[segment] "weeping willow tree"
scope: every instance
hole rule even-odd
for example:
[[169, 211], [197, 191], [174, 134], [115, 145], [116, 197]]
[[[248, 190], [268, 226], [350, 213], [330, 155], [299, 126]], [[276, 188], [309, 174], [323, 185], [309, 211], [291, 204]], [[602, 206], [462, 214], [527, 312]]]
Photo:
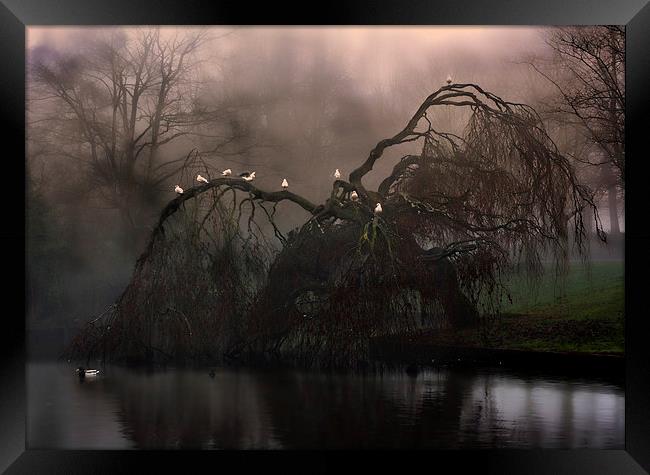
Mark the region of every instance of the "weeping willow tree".
[[[565, 268], [572, 246], [585, 255], [583, 216], [591, 210], [601, 239], [605, 239], [590, 190], [578, 182], [570, 162], [559, 153], [536, 112], [529, 106], [504, 100], [473, 84], [450, 84], [427, 97], [401, 132], [378, 142], [361, 165], [350, 173], [348, 180], [335, 179], [330, 196], [319, 205], [287, 190], [267, 192], [240, 178], [220, 177], [185, 191], [165, 207], [137, 264], [131, 281], [118, 301], [93, 321], [75, 338], [68, 352], [71, 357], [102, 357], [115, 361], [185, 360], [190, 359], [286, 357], [303, 364], [348, 365], [366, 357], [372, 337], [408, 332], [418, 328], [458, 328], [480, 325], [496, 315], [507, 292], [502, 278], [516, 266], [522, 266], [530, 277], [542, 275], [542, 259], [551, 256], [560, 274]], [[420, 152], [403, 156], [375, 190], [367, 188], [362, 181], [389, 148], [408, 143]], [[311, 217], [286, 237], [277, 224], [278, 204], [286, 201], [307, 211]], [[467, 123], [462, 134], [434, 129], [432, 118], [444, 107], [466, 111]]]

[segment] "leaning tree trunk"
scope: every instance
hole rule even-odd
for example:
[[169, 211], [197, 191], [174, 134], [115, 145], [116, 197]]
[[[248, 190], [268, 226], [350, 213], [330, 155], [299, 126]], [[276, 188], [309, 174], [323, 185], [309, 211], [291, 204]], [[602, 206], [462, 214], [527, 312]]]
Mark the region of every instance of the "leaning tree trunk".
[[[411, 236], [398, 236], [391, 252], [378, 241], [371, 256], [362, 256], [359, 252], [359, 241], [364, 228], [355, 222], [326, 228], [315, 225], [301, 231], [289, 242], [275, 260], [269, 271], [267, 286], [262, 291], [252, 314], [252, 323], [248, 332], [251, 336], [249, 350], [253, 353], [268, 351], [281, 352], [283, 342], [308, 328], [310, 322], [304, 319], [319, 319], [323, 322], [318, 331], [329, 333], [338, 327], [347, 327], [368, 337], [387, 331], [381, 323], [390, 322], [390, 328], [413, 329], [415, 321], [402, 319], [401, 325], [394, 326], [394, 320], [400, 320], [399, 315], [389, 315], [374, 319], [371, 325], [364, 319], [357, 318], [359, 312], [399, 312], [399, 304], [410, 290], [419, 296], [417, 321], [427, 320], [425, 313], [434, 307], [442, 310], [442, 327], [460, 328], [476, 324], [478, 320], [478, 310], [462, 291], [454, 263], [447, 257], [439, 257], [439, 249], [423, 250]], [[233, 350], [233, 355], [245, 351], [245, 345], [240, 345]], [[335, 337], [342, 346], [346, 341], [339, 332]], [[304, 314], [307, 304], [310, 315]]]

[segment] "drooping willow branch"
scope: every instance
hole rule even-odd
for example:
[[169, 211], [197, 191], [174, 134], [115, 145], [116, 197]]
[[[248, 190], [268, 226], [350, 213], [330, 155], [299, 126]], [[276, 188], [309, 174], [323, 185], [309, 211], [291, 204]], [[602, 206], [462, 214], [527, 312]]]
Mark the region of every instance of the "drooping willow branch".
[[[360, 193], [367, 194], [367, 191], [362, 183], [362, 178], [373, 169], [375, 162], [380, 159], [387, 148], [420, 138], [426, 135], [415, 131], [422, 119], [426, 117], [427, 111], [432, 107], [441, 105], [466, 106], [476, 109], [482, 109], [494, 115], [505, 119], [516, 120], [516, 116], [513, 112], [513, 107], [523, 110], [539, 119], [533, 109], [526, 105], [506, 101], [486, 91], [474, 84], [468, 83], [464, 84], [454, 84], [443, 87], [426, 98], [404, 128], [393, 137], [381, 140], [371, 151], [366, 160], [357, 168], [350, 173], [349, 181]], [[451, 135], [434, 132], [434, 134], [448, 139]], [[487, 102], [480, 100], [478, 95], [483, 96]], [[471, 92], [473, 88], [478, 94]], [[457, 100], [461, 98], [466, 100]]]
[[317, 207], [307, 199], [301, 196], [286, 190], [271, 192], [259, 189], [251, 183], [239, 178], [217, 178], [208, 183], [188, 189], [167, 204], [161, 213], [156, 226], [152, 232], [145, 251], [138, 259], [138, 264], [146, 260], [150, 253], [154, 243], [158, 236], [164, 233], [164, 225], [168, 218], [178, 211], [185, 202], [213, 189], [225, 186], [230, 189], [247, 192], [252, 200], [256, 200], [276, 203], [287, 200], [295, 203], [307, 211], [313, 214]]
[[[332, 197], [323, 204], [317, 206], [302, 196], [287, 190], [275, 191], [264, 191], [251, 183], [240, 178], [215, 178], [210, 183], [197, 186], [188, 189], [167, 204], [161, 213], [157, 223], [152, 232], [145, 250], [138, 260], [138, 264], [144, 262], [148, 257], [155, 241], [164, 231], [164, 225], [168, 218], [177, 212], [185, 202], [213, 189], [223, 187], [233, 190], [238, 190], [246, 192], [250, 195], [250, 200], [271, 203], [278, 203], [284, 201], [291, 201], [313, 215], [315, 219], [322, 220], [328, 217], [334, 217], [351, 221], [364, 221], [363, 216], [371, 216], [370, 211], [361, 209], [350, 202], [343, 203], [343, 197], [336, 194], [336, 189], [342, 189], [348, 193], [354, 189], [351, 185], [341, 180], [335, 182]], [[270, 215], [266, 213], [270, 223], [275, 226]]]

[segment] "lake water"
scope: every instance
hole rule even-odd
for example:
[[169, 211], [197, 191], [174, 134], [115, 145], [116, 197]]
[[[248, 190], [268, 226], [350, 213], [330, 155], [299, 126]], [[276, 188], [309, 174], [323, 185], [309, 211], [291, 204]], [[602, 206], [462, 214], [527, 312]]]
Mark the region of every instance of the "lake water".
[[289, 370], [217, 369], [213, 378], [204, 369], [179, 369], [148, 372], [108, 366], [100, 377], [79, 382], [72, 365], [57, 363], [33, 363], [28, 365], [28, 413], [27, 436], [28, 448], [102, 449], [207, 448], [222, 449], [363, 448], [624, 448], [624, 391], [622, 385], [604, 381], [522, 374], [502, 369], [432, 368], [412, 377], [397, 369], [368, 373], [329, 373]]

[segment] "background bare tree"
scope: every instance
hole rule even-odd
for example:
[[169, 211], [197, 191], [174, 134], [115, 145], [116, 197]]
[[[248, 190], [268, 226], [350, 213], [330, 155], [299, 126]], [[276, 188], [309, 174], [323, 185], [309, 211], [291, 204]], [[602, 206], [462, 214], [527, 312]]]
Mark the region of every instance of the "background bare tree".
[[553, 84], [557, 93], [557, 99], [550, 99], [547, 108], [564, 127], [576, 127], [586, 140], [586, 146], [575, 148], [572, 157], [583, 164], [599, 167], [596, 176], [592, 173], [592, 183], [607, 194], [611, 232], [615, 235], [620, 233], [618, 218], [618, 195], [623, 193], [625, 182], [625, 26], [607, 26], [554, 28], [547, 35], [547, 41], [552, 53], [550, 57], [536, 57], [528, 63], [541, 75]]
[[147, 214], [159, 206], [162, 190], [187, 162], [197, 156], [189, 153], [192, 147], [187, 141], [182, 148], [171, 149], [178, 155], [174, 159], [162, 158], [163, 148], [190, 136], [210, 136], [217, 140], [211, 150], [230, 145], [238, 131], [220, 135], [214, 131], [229, 112], [224, 109], [209, 109], [197, 101], [200, 84], [197, 52], [207, 39], [206, 32], [178, 33], [163, 36], [159, 29], [143, 29], [131, 36], [120, 31], [113, 32], [93, 41], [78, 54], [63, 54], [44, 48], [34, 52], [30, 69], [31, 99], [39, 108], [32, 107], [30, 116], [35, 138], [45, 140], [41, 131], [45, 128], [58, 139], [47, 142], [57, 154], [75, 161], [84, 171], [85, 190], [104, 205], [119, 211], [127, 247], [133, 244], [148, 222]]

